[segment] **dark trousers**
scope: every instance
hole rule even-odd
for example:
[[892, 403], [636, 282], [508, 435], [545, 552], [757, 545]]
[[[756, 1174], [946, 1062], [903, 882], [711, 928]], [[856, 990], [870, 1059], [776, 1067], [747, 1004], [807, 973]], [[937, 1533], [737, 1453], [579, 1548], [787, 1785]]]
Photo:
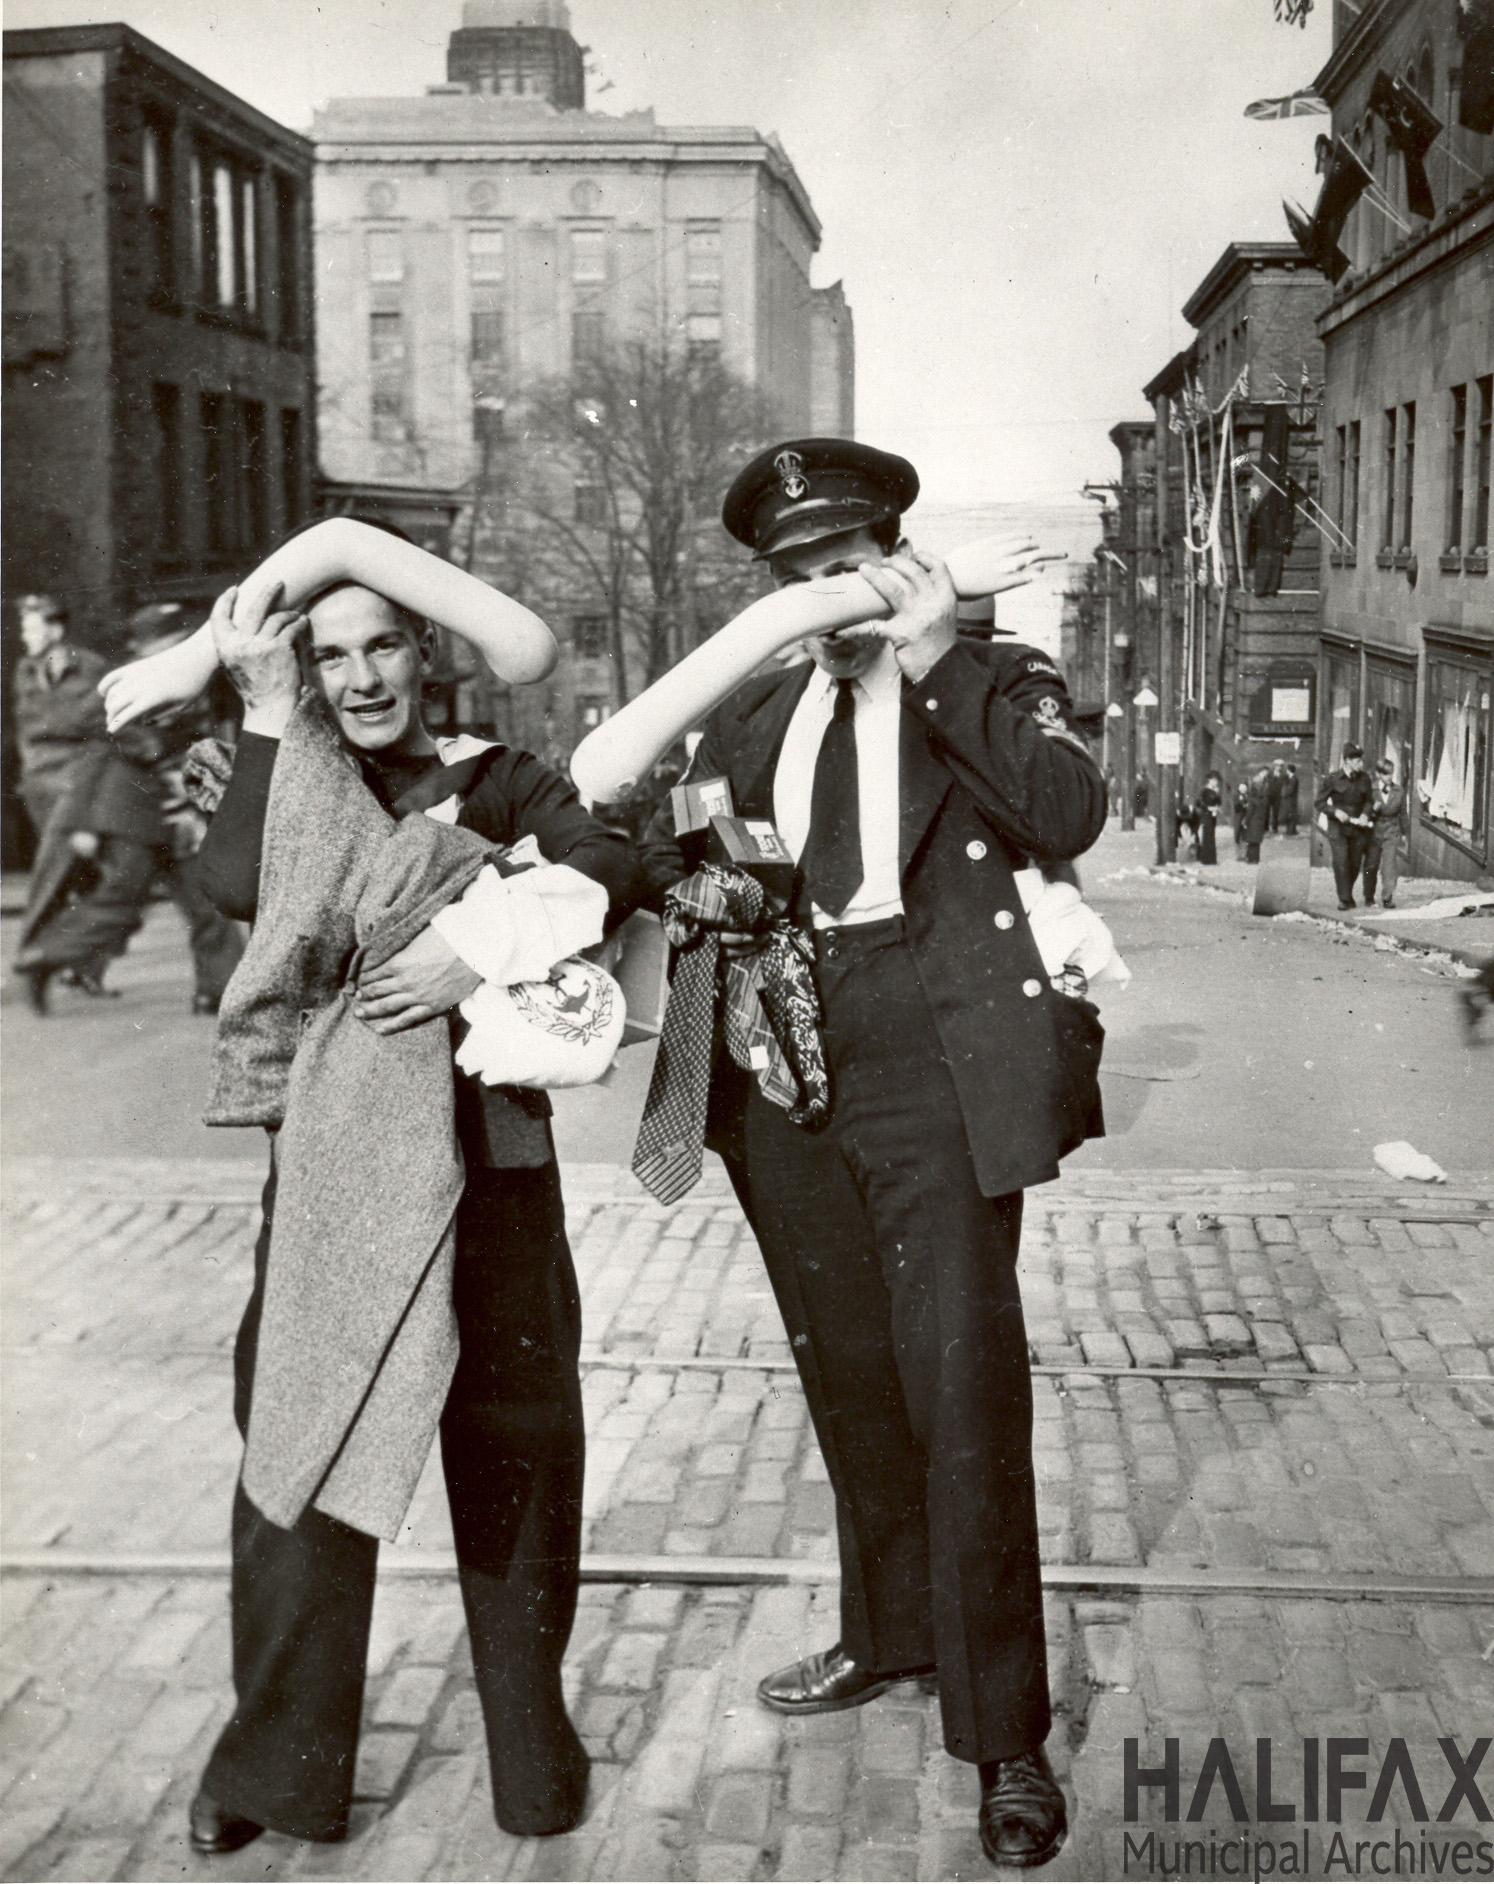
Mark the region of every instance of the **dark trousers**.
[[1212, 865], [1217, 863], [1217, 848], [1216, 844], [1217, 818], [1214, 812], [1206, 810], [1200, 816], [1198, 843], [1198, 859], [1200, 863]]
[[198, 860], [194, 853], [171, 858], [167, 882], [172, 897], [187, 925], [193, 963], [195, 995], [216, 1004], [220, 999], [245, 947], [239, 926], [222, 915], [209, 900], [201, 884]]
[[825, 1008], [834, 1111], [824, 1132], [806, 1133], [752, 1088], [747, 1104], [742, 1188], [796, 1359], [836, 1499], [842, 1579], [842, 1644], [859, 1664], [886, 1673], [937, 1663], [946, 1745], [958, 1759], [1001, 1759], [1044, 1742], [1050, 1725], [1031, 1445], [1031, 1381], [1016, 1269], [1022, 1197], [981, 1195], [952, 1083], [899, 920], [821, 938], [817, 975]]
[[1374, 904], [1378, 887], [1383, 887], [1384, 899], [1387, 906], [1393, 903], [1399, 879], [1399, 829], [1381, 832], [1378, 828], [1370, 832], [1363, 861], [1363, 886], [1366, 905]]
[[1327, 834], [1338, 901], [1341, 906], [1352, 902], [1355, 883], [1363, 864], [1371, 833], [1367, 828], [1340, 824], [1330, 817]]
[[18, 968], [74, 968], [97, 973], [124, 950], [143, 918], [142, 913], [160, 863], [160, 852], [125, 837], [104, 834], [96, 859], [77, 867], [91, 875], [88, 887], [48, 913], [42, 911], [33, 933], [28, 933], [17, 956]]
[[[485, 1718], [497, 1822], [519, 1836], [563, 1830], [579, 1815], [586, 1789], [587, 1757], [564, 1710], [560, 1665], [573, 1622], [578, 1584], [584, 1433], [579, 1377], [580, 1303], [564, 1226], [558, 1171], [553, 1163], [534, 1169], [470, 1170], [458, 1213], [454, 1294], [461, 1353], [441, 1421], [442, 1455], [479, 1697]], [[291, 1530], [272, 1525], [238, 1487], [232, 1527], [232, 1645], [236, 1708], [202, 1776], [205, 1789], [227, 1809], [295, 1837], [333, 1841], [348, 1828], [379, 1541], [309, 1508]], [[253, 1290], [239, 1333], [235, 1359], [235, 1415], [242, 1434], [247, 1428], [274, 1192], [272, 1165]]]

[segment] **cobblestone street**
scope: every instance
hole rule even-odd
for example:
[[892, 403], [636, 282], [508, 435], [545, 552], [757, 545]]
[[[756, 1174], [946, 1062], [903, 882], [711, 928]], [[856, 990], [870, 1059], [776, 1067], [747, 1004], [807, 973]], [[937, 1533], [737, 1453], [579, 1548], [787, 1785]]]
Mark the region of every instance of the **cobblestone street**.
[[[990, 1875], [975, 1837], [976, 1776], [943, 1753], [935, 1699], [910, 1683], [854, 1713], [789, 1724], [755, 1703], [760, 1674], [836, 1638], [835, 1556], [830, 1492], [760, 1260], [718, 1172], [672, 1211], [656, 1206], [615, 1166], [571, 1166], [566, 1189], [586, 1314], [587, 1582], [567, 1670], [576, 1716], [596, 1762], [587, 1820], [565, 1839], [514, 1841], [495, 1830], [438, 1473], [429, 1472], [380, 1586], [353, 1837], [334, 1848], [270, 1837], [206, 1868], [185, 1847], [183, 1813], [227, 1700], [226, 1519], [238, 1447], [229, 1420], [229, 1358], [257, 1218], [245, 1166], [36, 1162], [9, 1170], [2, 1859], [10, 1878], [954, 1878]], [[1142, 1793], [1139, 1824], [1123, 1824], [1123, 1742], [1135, 1737], [1145, 1768], [1178, 1736], [1188, 1777], [1214, 1735], [1226, 1739], [1249, 1791], [1257, 1736], [1293, 1771], [1305, 1736], [1367, 1739], [1372, 1773], [1391, 1737], [1402, 1737], [1439, 1802], [1447, 1786], [1442, 1737], [1466, 1752], [1494, 1721], [1494, 1203], [1484, 1186], [1415, 1191], [1357, 1173], [1087, 1173], [1028, 1196], [1022, 1276], [1036, 1376], [1037, 1450], [1056, 1724], [1049, 1750], [1078, 1802], [1071, 1844], [1044, 1877], [1121, 1876], [1124, 1835], [1163, 1830], [1160, 1794]], [[1236, 1830], [1216, 1786], [1206, 1822], [1222, 1838]], [[1478, 1834], [1466, 1799], [1444, 1832]], [[1346, 1821], [1369, 1809], [1363, 1790], [1345, 1796]], [[1334, 1827], [1315, 1826], [1314, 1867]]]

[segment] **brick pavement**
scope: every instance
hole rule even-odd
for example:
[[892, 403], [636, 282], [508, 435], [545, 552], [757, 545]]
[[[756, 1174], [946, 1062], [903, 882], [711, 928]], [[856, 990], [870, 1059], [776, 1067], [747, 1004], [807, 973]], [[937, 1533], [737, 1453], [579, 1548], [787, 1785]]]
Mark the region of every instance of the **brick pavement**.
[[[1304, 1734], [1403, 1738], [1432, 1773], [1440, 1735], [1464, 1747], [1494, 1724], [1494, 1286], [1488, 1189], [1412, 1193], [1371, 1177], [1092, 1173], [1031, 1195], [1022, 1252], [1036, 1378], [1036, 1444], [1045, 1563], [1121, 1579], [1119, 1591], [1055, 1591], [1049, 1601], [1057, 1730], [1050, 1750], [1081, 1798], [1072, 1846], [1044, 1876], [1094, 1878], [1121, 1874], [1121, 1744], [1134, 1735], [1151, 1765], [1174, 1733], [1194, 1774], [1208, 1736], [1223, 1734], [1242, 1762], [1258, 1733], [1298, 1747]], [[759, 1674], [835, 1637], [829, 1491], [758, 1257], [719, 1176], [669, 1212], [605, 1166], [569, 1173], [570, 1222], [586, 1310], [587, 1551], [612, 1558], [676, 1558], [689, 1578], [712, 1559], [801, 1566], [789, 1584], [589, 1584], [566, 1675], [598, 1771], [586, 1823], [562, 1841], [508, 1841], [493, 1827], [459, 1607], [449, 1576], [403, 1574], [380, 1585], [354, 1837], [337, 1849], [267, 1838], [203, 1875], [489, 1878], [936, 1878], [990, 1875], [974, 1842], [972, 1776], [941, 1752], [935, 1701], [908, 1685], [854, 1714], [784, 1724], [751, 1698]], [[256, 1218], [243, 1170], [192, 1174], [77, 1168], [67, 1193], [43, 1167], [11, 1171], [7, 1224], [6, 1553], [54, 1552], [104, 1571], [132, 1552], [157, 1556], [158, 1575], [15, 1574], [5, 1579], [0, 1723], [0, 1874], [18, 1878], [197, 1876], [179, 1832], [186, 1799], [222, 1716], [227, 1686], [225, 1605], [220, 1566], [236, 1447], [227, 1415], [229, 1355]], [[1279, 1583], [1316, 1574], [1456, 1578], [1485, 1601], [1309, 1601]], [[398, 1562], [439, 1572], [447, 1536], [439, 1488], [427, 1475]], [[1243, 1594], [1157, 1592], [1148, 1577], [1238, 1571]]]

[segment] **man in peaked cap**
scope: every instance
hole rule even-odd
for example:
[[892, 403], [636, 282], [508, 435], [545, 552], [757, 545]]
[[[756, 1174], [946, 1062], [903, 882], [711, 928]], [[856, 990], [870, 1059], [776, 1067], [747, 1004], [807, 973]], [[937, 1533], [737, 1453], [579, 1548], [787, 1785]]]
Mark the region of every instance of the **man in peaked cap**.
[[[993, 1863], [1032, 1867], [1051, 1859], [1066, 1838], [1066, 1800], [1043, 1751], [1050, 1724], [1031, 1445], [1032, 1392], [1016, 1265], [1024, 1186], [1056, 1177], [1059, 1157], [1102, 1129], [1096, 1077], [1102, 1033], [1093, 1006], [1058, 991], [1034, 943], [1013, 873], [1031, 862], [1058, 867], [1090, 846], [1105, 823], [1104, 779], [1079, 736], [1062, 675], [1036, 648], [957, 633], [957, 599], [946, 566], [902, 540], [899, 520], [919, 490], [908, 461], [847, 440], [805, 438], [774, 447], [751, 461], [726, 494], [723, 522], [785, 585], [858, 570], [888, 603], [888, 619], [810, 641], [811, 663], [753, 677], [710, 716], [691, 768], [694, 778], [727, 775], [739, 815], [772, 819], [798, 862], [797, 916], [812, 933], [833, 1104], [822, 1132], [799, 1128], [722, 1054], [714, 1070], [709, 1141], [724, 1154], [763, 1251], [835, 1492], [842, 1577], [840, 1642], [762, 1680], [760, 1700], [789, 1716], [859, 1706], [908, 1676], [937, 1674], [947, 1748], [981, 1770], [981, 1840]], [[659, 886], [686, 874], [665, 809], [650, 832], [649, 877]]]

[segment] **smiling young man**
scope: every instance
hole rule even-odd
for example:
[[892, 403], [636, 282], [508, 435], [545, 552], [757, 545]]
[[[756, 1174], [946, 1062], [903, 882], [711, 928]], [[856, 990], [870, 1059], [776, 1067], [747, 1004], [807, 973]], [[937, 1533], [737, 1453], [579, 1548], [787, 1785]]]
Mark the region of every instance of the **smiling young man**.
[[[559, 1673], [577, 1596], [584, 1435], [578, 1372], [579, 1304], [544, 1093], [484, 1085], [455, 1074], [455, 1131], [466, 1173], [456, 1211], [451, 1297], [460, 1350], [440, 1414], [441, 1450], [499, 1824], [519, 1836], [563, 1832], [583, 1811], [589, 1762], [566, 1712]], [[272, 779], [294, 739], [305, 672], [373, 799], [396, 821], [422, 813], [504, 847], [531, 837], [549, 862], [569, 867], [555, 955], [599, 938], [605, 909], [629, 897], [634, 869], [628, 844], [589, 817], [566, 782], [532, 755], [474, 739], [437, 740], [423, 722], [420, 694], [435, 651], [432, 630], [372, 591], [344, 584], [314, 600], [305, 616], [267, 607], [236, 627], [231, 591], [213, 612], [218, 652], [246, 706], [234, 767], [200, 853], [206, 887], [226, 915], [255, 919]], [[210, 1758], [191, 1812], [192, 1844], [203, 1853], [231, 1852], [266, 1829], [327, 1841], [345, 1835], [351, 1801], [378, 1539], [309, 1503], [289, 1528], [270, 1521], [239, 1483], [234, 1505], [232, 1590], [235, 1709]], [[501, 985], [535, 976], [536, 940], [490, 865], [399, 952], [347, 990], [353, 1015], [382, 1036], [437, 1025], [483, 980]], [[267, 1272], [283, 1259], [273, 1231], [278, 1160], [273, 1152], [253, 1289], [236, 1346], [236, 1419], [247, 1440], [257, 1372], [278, 1387], [293, 1361], [333, 1369], [342, 1358], [268, 1351]], [[383, 1182], [415, 1183], [395, 1119], [366, 1150]], [[322, 991], [327, 1013], [345, 990]]]
[[[1065, 1841], [1066, 1804], [1043, 1751], [1050, 1723], [1031, 1449], [1032, 1398], [1016, 1266], [1023, 1186], [1055, 1178], [1058, 1158], [1100, 1128], [1096, 1077], [1100, 1032], [1092, 1007], [1058, 992], [1045, 971], [1013, 879], [1019, 865], [1067, 861], [1089, 847], [1105, 823], [1105, 782], [1073, 726], [1067, 691], [1054, 663], [1033, 647], [959, 636], [955, 593], [944, 565], [901, 542], [898, 521], [919, 487], [907, 461], [850, 441], [812, 438], [771, 448], [744, 469], [725, 498], [724, 523], [786, 584], [857, 570], [888, 603], [888, 619], [810, 641], [811, 663], [753, 678], [709, 717], [690, 776], [727, 775], [739, 815], [772, 818], [799, 865], [798, 918], [812, 934], [833, 1105], [822, 1132], [802, 1130], [721, 1055], [714, 1074], [711, 1125], [763, 1251], [835, 1493], [842, 1577], [840, 1642], [762, 1680], [761, 1701], [784, 1714], [805, 1715], [862, 1705], [908, 1675], [937, 1675], [947, 1748], [981, 1770], [980, 1834], [992, 1862], [1022, 1866], [1046, 1863]], [[656, 889], [685, 871], [664, 817], [653, 828], [646, 866]]]

